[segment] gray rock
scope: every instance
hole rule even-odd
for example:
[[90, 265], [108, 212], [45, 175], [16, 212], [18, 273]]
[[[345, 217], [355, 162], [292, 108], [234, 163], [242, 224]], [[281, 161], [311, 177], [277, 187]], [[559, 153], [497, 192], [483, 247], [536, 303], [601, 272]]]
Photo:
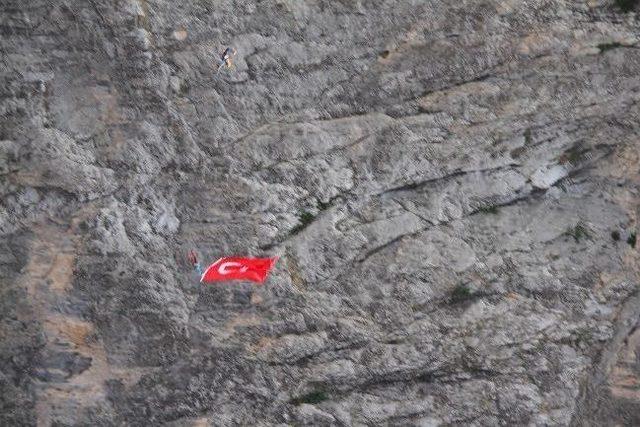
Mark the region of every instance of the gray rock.
[[568, 171], [566, 169], [563, 165], [552, 165], [540, 168], [534, 172], [531, 178], [532, 185], [537, 188], [544, 189], [548, 189], [552, 186], [557, 182], [568, 175]]
[[[640, 59], [637, 11], [624, 12], [613, 2], [436, 2], [379, 0], [338, 2], [163, 0], [24, 2], [5, 0], [0, 8], [0, 337], [0, 425], [345, 425], [638, 425], [639, 260], [637, 247]], [[281, 257], [264, 287], [243, 282], [202, 285], [184, 258], [189, 249], [197, 249], [204, 264], [226, 254]], [[216, 74], [218, 54], [228, 45], [238, 49], [234, 67]]]

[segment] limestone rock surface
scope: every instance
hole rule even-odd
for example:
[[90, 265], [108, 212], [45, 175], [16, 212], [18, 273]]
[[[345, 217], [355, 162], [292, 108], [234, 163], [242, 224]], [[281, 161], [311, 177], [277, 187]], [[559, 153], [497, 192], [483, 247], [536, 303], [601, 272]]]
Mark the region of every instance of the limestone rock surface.
[[[393, 0], [62, 0], [2, 0], [0, 10], [0, 425], [84, 426], [471, 425], [595, 426], [640, 424], [640, 259], [636, 238], [640, 208], [640, 22], [632, 2], [536, 0], [433, 1]], [[264, 287], [242, 282], [202, 285], [184, 257], [193, 247], [206, 262], [224, 255], [280, 256], [279, 262]], [[228, 45], [238, 49], [234, 68], [215, 74], [217, 54]]]

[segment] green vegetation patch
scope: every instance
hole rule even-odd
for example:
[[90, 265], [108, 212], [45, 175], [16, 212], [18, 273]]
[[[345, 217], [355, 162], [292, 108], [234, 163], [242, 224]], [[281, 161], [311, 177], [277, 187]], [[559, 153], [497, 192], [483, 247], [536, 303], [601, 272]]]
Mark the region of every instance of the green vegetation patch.
[[317, 203], [317, 207], [319, 211], [324, 211], [333, 205], [332, 204], [332, 203], [336, 197], [332, 198], [327, 202], [318, 201]]
[[291, 234], [296, 234], [303, 230], [305, 228], [315, 219], [315, 214], [314, 216], [311, 212], [304, 210], [303, 210], [298, 214], [298, 219], [299, 223], [292, 229]]
[[639, 0], [616, 0], [615, 2], [619, 9], [623, 12], [629, 12], [635, 9], [639, 2]]
[[460, 283], [451, 292], [450, 299], [450, 303], [454, 304], [466, 301], [473, 298], [474, 295], [469, 287], [465, 284]]
[[609, 43], [602, 43], [597, 45], [597, 46], [600, 51], [600, 53], [606, 52], [606, 51], [622, 47], [624, 47], [625, 46], [620, 43], [616, 42], [613, 42]]
[[574, 227], [570, 227], [564, 234], [573, 237], [576, 242], [580, 242], [581, 239], [585, 238], [590, 239], [591, 237], [588, 229], [583, 223], [577, 223]]
[[299, 222], [305, 226], [309, 224], [314, 220], [315, 216], [311, 213], [305, 210], [303, 210], [299, 215]]
[[498, 212], [498, 206], [496, 205], [486, 205], [488, 206], [483, 206], [478, 209], [479, 212], [489, 214], [497, 214]]
[[637, 239], [636, 233], [634, 232], [632, 232], [627, 239], [627, 243], [633, 248], [635, 248]]
[[512, 150], [511, 150], [510, 154], [512, 158], [516, 159], [518, 158], [527, 151], [527, 147], [523, 147], [525, 146], [521, 147], [518, 147]]
[[560, 163], [564, 164], [568, 163], [573, 166], [577, 165], [583, 158], [583, 153], [579, 147], [572, 147], [564, 152], [559, 159]]
[[327, 393], [321, 390], [316, 390], [299, 397], [292, 399], [290, 402], [295, 405], [308, 404], [316, 404], [320, 403], [329, 399]]

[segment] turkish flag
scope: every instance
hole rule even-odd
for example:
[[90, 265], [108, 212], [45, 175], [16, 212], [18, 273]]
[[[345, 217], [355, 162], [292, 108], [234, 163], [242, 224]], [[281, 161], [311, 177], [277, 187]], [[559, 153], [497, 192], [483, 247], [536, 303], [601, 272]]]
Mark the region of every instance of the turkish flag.
[[211, 264], [205, 271], [201, 278], [200, 282], [210, 282], [232, 280], [246, 280], [260, 283], [264, 282], [269, 272], [273, 267], [278, 259], [278, 257], [270, 258], [254, 258], [232, 257], [224, 257]]

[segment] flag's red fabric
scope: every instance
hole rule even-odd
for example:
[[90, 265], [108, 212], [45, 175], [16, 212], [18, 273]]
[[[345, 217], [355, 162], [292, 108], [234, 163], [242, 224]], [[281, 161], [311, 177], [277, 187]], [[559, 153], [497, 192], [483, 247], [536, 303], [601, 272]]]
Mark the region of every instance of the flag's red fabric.
[[269, 272], [275, 264], [278, 258], [254, 258], [232, 257], [226, 257], [218, 260], [209, 266], [205, 271], [201, 278], [201, 282], [210, 282], [232, 280], [246, 280], [260, 283], [264, 282]]

